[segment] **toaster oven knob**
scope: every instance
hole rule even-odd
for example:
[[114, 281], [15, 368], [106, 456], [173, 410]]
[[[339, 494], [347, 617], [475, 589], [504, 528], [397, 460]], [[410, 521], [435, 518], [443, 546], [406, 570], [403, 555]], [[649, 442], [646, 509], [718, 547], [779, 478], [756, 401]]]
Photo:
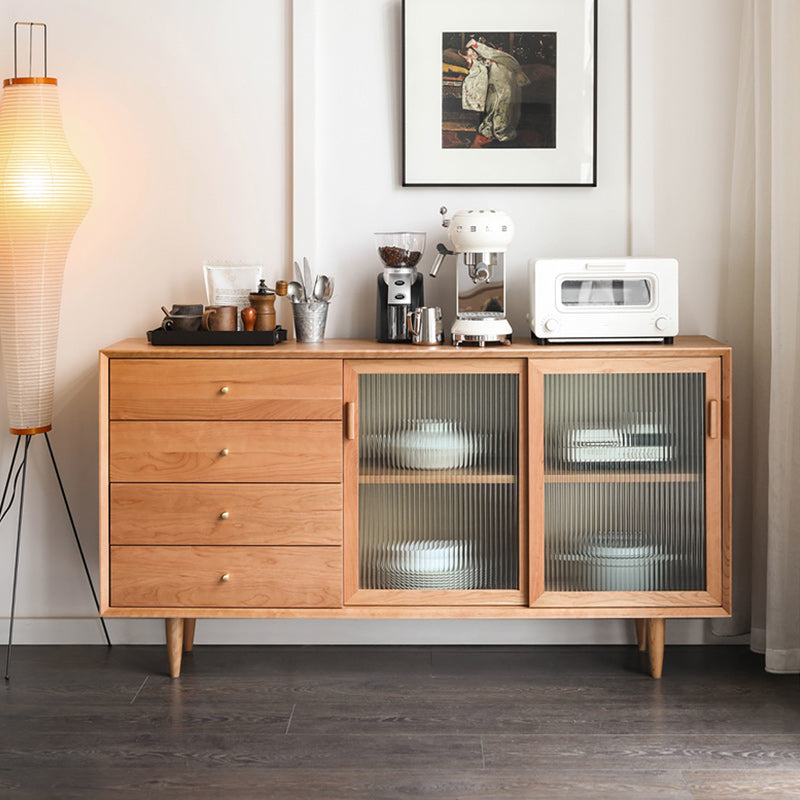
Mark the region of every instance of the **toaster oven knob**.
[[558, 328], [558, 320], [551, 318], [545, 321], [544, 326], [545, 330], [549, 332], [555, 332]]
[[669, 324], [669, 320], [666, 316], [661, 316], [656, 319], [655, 324], [657, 330], [662, 331], [666, 330]]

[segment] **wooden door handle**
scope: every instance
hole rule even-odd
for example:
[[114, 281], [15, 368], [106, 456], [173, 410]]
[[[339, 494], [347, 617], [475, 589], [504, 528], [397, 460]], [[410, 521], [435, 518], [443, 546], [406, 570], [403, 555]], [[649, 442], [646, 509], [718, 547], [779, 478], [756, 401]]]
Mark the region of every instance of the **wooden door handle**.
[[353, 402], [347, 402], [345, 405], [345, 434], [346, 438], [352, 440], [356, 438], [356, 404]]
[[709, 400], [708, 409], [708, 427], [709, 437], [716, 440], [719, 436], [719, 403], [716, 399]]

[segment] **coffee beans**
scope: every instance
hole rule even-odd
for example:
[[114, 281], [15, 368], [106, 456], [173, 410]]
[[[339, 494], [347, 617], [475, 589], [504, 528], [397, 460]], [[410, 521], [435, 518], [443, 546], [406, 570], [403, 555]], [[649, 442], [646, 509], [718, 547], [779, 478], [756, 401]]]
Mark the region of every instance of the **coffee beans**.
[[378, 247], [380, 257], [386, 266], [393, 267], [414, 267], [419, 261], [422, 254], [420, 251], [410, 251], [403, 248], [391, 246]]

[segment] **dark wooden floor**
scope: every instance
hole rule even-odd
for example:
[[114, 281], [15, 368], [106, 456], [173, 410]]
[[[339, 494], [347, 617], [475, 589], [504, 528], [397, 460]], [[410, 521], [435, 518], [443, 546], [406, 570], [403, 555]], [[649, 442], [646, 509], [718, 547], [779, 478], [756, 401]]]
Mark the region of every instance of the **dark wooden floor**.
[[13, 653], [11, 681], [0, 684], [0, 798], [233, 798], [381, 800], [385, 798], [436, 798], [612, 800], [762, 798], [800, 798], [800, 682], [797, 677], [765, 674], [760, 657], [739, 646], [667, 647], [663, 680], [652, 680], [636, 647], [200, 647], [185, 657], [182, 678], [168, 679], [164, 647], [16, 646]]

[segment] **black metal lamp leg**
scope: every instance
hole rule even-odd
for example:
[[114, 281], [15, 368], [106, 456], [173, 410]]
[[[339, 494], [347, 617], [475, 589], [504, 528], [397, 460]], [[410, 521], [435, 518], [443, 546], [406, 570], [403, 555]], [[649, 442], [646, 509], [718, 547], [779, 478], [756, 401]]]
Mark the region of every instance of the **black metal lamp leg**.
[[[88, 582], [99, 614], [100, 608], [98, 599], [84, 553], [73, 518], [67, 498], [47, 432], [44, 435], [55, 473], [66, 509]], [[108, 646], [112, 646], [105, 621], [102, 617], [99, 617]]]
[[[16, 544], [12, 591], [12, 599], [9, 623], [9, 635], [5, 669], [5, 679], [9, 681], [9, 672], [12, 646], [18, 572], [23, 512], [28, 450], [31, 436], [26, 434], [22, 465], [22, 473]], [[14, 458], [16, 458], [17, 449], [15, 449]], [[9, 486], [7, 480], [6, 491]]]
[[0, 500], [0, 523], [10, 509], [13, 499], [13, 491], [12, 494], [12, 499], [9, 503], [9, 508], [5, 509], [5, 504], [6, 498], [11, 481], [20, 445], [21, 436], [17, 436], [16, 443], [12, 457], [7, 477], [2, 496]]

